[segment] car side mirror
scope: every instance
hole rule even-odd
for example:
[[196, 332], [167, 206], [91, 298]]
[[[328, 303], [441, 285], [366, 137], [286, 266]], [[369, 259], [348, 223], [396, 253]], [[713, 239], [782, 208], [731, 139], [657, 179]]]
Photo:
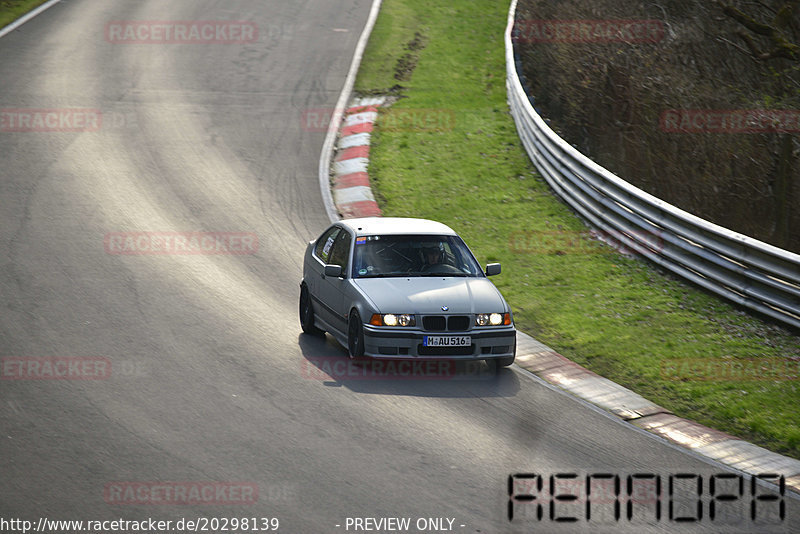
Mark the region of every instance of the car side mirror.
[[340, 277], [342, 274], [342, 267], [339, 265], [326, 264], [324, 268], [324, 275], [327, 277]]
[[501, 264], [499, 263], [490, 263], [486, 265], [486, 269], [485, 272], [486, 276], [490, 276], [497, 275], [501, 273]]

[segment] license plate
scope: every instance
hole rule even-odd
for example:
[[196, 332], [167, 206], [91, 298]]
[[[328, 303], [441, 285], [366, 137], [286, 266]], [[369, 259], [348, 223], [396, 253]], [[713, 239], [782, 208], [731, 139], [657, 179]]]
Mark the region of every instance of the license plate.
[[469, 346], [471, 343], [471, 336], [423, 336], [423, 346], [434, 347], [463, 346]]

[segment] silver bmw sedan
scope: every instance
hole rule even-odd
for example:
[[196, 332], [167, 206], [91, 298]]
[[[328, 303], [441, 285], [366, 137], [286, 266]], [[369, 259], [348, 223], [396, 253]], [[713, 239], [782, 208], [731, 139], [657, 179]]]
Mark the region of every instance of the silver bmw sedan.
[[516, 333], [510, 308], [498, 290], [487, 277], [501, 273], [500, 263], [491, 263], [483, 270], [461, 238], [446, 225], [425, 219], [372, 217], [338, 221], [307, 246], [300, 290], [299, 308], [301, 328], [306, 334], [319, 335], [328, 332], [347, 348], [350, 358], [486, 360], [500, 366], [509, 366], [515, 361]]

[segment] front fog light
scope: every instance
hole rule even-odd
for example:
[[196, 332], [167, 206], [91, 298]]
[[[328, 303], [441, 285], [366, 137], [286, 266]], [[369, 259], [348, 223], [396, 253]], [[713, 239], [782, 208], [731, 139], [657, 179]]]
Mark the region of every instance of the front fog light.
[[503, 317], [501, 314], [497, 313], [492, 313], [489, 317], [489, 321], [491, 325], [499, 325], [503, 323]]

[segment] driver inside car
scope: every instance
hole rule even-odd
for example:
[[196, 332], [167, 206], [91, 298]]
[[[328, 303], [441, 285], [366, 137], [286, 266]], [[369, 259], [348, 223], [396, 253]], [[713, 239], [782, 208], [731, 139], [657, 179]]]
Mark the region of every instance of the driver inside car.
[[429, 269], [433, 266], [438, 265], [442, 263], [442, 251], [438, 246], [434, 245], [430, 245], [423, 248], [423, 257], [424, 261], [422, 267], [423, 270]]

